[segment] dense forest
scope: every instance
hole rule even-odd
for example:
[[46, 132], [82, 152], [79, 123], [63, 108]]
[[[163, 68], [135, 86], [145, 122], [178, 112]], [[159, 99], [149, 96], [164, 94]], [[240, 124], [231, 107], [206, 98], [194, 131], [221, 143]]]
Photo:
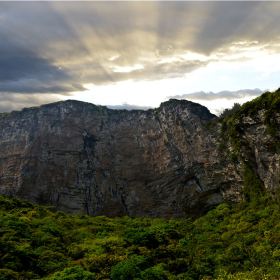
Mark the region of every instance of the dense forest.
[[0, 201], [0, 260], [0, 280], [25, 279], [68, 280], [91, 279], [110, 279], [114, 280], [129, 279], [143, 279], [147, 280], [180, 279], [279, 279], [280, 273], [280, 210], [279, 202], [268, 197], [263, 197], [253, 201], [233, 205], [222, 204], [198, 219], [172, 219], [119, 217], [115, 218], [70, 215], [45, 207], [33, 205], [28, 202], [1, 196]]

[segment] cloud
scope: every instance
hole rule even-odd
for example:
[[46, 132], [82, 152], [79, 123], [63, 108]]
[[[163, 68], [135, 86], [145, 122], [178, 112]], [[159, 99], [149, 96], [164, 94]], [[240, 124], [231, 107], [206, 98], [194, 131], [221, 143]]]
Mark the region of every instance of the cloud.
[[245, 90], [229, 91], [223, 91], [215, 93], [213, 92], [197, 92], [188, 94], [176, 95], [167, 97], [170, 99], [171, 98], [189, 100], [198, 103], [205, 106], [213, 113], [219, 116], [225, 109], [230, 108], [236, 103], [242, 104], [255, 98], [259, 96], [264, 92], [259, 89], [243, 89]]
[[106, 105], [106, 107], [110, 108], [108, 109], [123, 110], [129, 110], [127, 111], [134, 110], [148, 110], [152, 108], [153, 107], [143, 106], [136, 105], [130, 104], [125, 103], [121, 105]]
[[242, 99], [248, 97], [256, 97], [262, 94], [264, 92], [259, 89], [242, 89], [244, 90], [230, 91], [223, 91], [215, 93], [211, 92], [202, 92], [204, 91], [187, 94], [178, 95], [170, 96], [170, 98], [180, 99], [195, 100], [199, 101], [200, 100], [207, 101], [211, 101], [223, 99], [232, 100], [238, 99]]
[[71, 76], [61, 68], [56, 66], [49, 60], [43, 57], [41, 57], [33, 51], [25, 48], [5, 35], [0, 33], [1, 38], [4, 40], [0, 42], [0, 92], [23, 93], [62, 93], [66, 94], [72, 91], [82, 90], [83, 89], [82, 85], [74, 84]]
[[[157, 1], [144, 3], [135, 1], [119, 2], [100, 1], [86, 2], [0, 2], [0, 93], [29, 94], [35, 98], [35, 94], [53, 94], [70, 95], [74, 92], [85, 90], [84, 84], [105, 85], [110, 84], [115, 85], [124, 81], [151, 81], [182, 77], [216, 62], [236, 63], [256, 57], [262, 52], [267, 54], [278, 53], [280, 48], [280, 2], [263, 1], [259, 2], [228, 1], [220, 2]], [[186, 84], [191, 82], [186, 77]]]
[[[231, 91], [223, 91], [215, 93], [211, 92], [198, 92], [187, 94], [177, 95], [173, 95], [166, 98], [166, 100], [171, 99], [184, 99], [192, 101], [208, 107], [212, 113], [219, 115], [225, 108], [230, 108], [233, 104], [238, 102], [243, 103], [252, 99], [262, 94], [264, 92], [259, 89], [243, 89], [245, 90]], [[40, 95], [36, 94], [5, 93], [4, 93], [0, 93], [0, 112], [9, 112], [15, 110], [19, 110], [26, 107], [39, 106], [39, 105], [54, 102], [61, 100], [66, 100], [61, 95], [57, 94], [47, 95], [49, 94], [44, 94]], [[141, 106], [134, 104], [125, 103], [118, 105], [104, 105], [110, 109], [125, 110], [147, 110], [155, 107], [153, 106]]]
[[[151, 2], [142, 3], [132, 2], [27, 2], [25, 3], [1, 3], [0, 32], [8, 34], [10, 38], [17, 38], [16, 42], [25, 45], [21, 49], [12, 42], [5, 43], [6, 49], [2, 54], [8, 59], [0, 61], [8, 66], [8, 73], [1, 72], [2, 77], [11, 78], [15, 76], [24, 74], [22, 70], [27, 69], [26, 75], [32, 75], [37, 73], [39, 79], [44, 77], [48, 82], [52, 78], [63, 81], [71, 78], [74, 84], [93, 83], [98, 84], [111, 83], [131, 79], [165, 79], [165, 77], [183, 75], [197, 68], [192, 65], [203, 67], [212, 60], [204, 61], [170, 61], [160, 66], [159, 62], [167, 58], [179, 56], [187, 51], [210, 56], [225, 46], [229, 46], [233, 43], [245, 40], [249, 42], [256, 41], [261, 45], [279, 40], [280, 10], [280, 3], [272, 2]], [[112, 70], [120, 67], [131, 67], [138, 64], [143, 65], [143, 70], [126, 73], [119, 73]], [[14, 54], [18, 48], [18, 55]], [[3, 42], [1, 39], [0, 48]]]
[[3, 40], [5, 42], [0, 44], [0, 83], [6, 82], [13, 81], [21, 79], [36, 78], [40, 80], [46, 79], [50, 81], [56, 79], [63, 80], [67, 78], [67, 74], [57, 67], [53, 65], [47, 60], [39, 56], [31, 51], [32, 50], [25, 49], [6, 38], [1, 33], [1, 37]]
[[8, 112], [16, 110], [20, 110], [23, 108], [37, 106], [44, 104], [54, 102], [62, 100], [61, 99], [59, 95], [52, 94], [48, 95], [44, 94], [45, 95], [31, 94], [9, 93], [0, 93], [0, 113], [3, 112]]

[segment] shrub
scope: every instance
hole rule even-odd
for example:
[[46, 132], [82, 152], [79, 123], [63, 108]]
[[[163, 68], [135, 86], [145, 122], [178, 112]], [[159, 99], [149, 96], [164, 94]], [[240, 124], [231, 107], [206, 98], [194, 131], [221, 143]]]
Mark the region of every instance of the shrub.
[[80, 266], [76, 266], [72, 267], [66, 268], [62, 271], [60, 271], [55, 273], [49, 277], [45, 278], [47, 280], [93, 280], [95, 279], [94, 274], [90, 272], [85, 270]]
[[141, 278], [144, 280], [166, 280], [167, 278], [166, 273], [162, 267], [163, 266], [158, 265], [147, 269], [142, 272], [141, 273]]
[[146, 261], [146, 259], [142, 256], [135, 255], [126, 260], [119, 263], [112, 268], [111, 272], [111, 276], [112, 280], [130, 280], [141, 276], [141, 270], [145, 267]]
[[19, 277], [18, 273], [14, 272], [13, 270], [7, 269], [0, 269], [0, 280], [17, 280]]

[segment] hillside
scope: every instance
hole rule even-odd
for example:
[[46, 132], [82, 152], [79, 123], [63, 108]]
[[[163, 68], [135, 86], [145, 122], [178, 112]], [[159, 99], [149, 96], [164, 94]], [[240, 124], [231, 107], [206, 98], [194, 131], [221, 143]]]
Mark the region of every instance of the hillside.
[[[1, 165], [0, 190], [7, 195], [0, 196], [0, 280], [26, 279], [69, 280], [111, 279], [116, 280], [146, 279], [157, 280], [195, 279], [212, 280], [262, 280], [267, 279], [278, 280], [280, 276], [280, 231], [279, 154], [280, 90], [273, 93], [266, 93], [252, 101], [228, 111], [220, 118], [211, 115], [205, 107], [186, 101], [171, 100], [162, 104], [158, 109], [146, 111], [114, 111], [81, 102], [71, 101], [47, 105], [1, 116], [0, 125], [2, 132], [0, 137]], [[21, 197], [44, 204], [51, 204], [54, 206], [40, 206], [11, 196]], [[58, 210], [83, 212], [79, 214], [67, 214]], [[113, 179], [116, 185], [104, 185]], [[147, 216], [164, 216], [169, 218], [153, 218]], [[190, 218], [180, 218], [175, 216], [189, 216]], [[74, 186], [69, 185], [74, 179]]]
[[118, 216], [122, 215], [137, 216], [183, 217], [200, 215], [222, 202], [236, 202], [250, 199], [250, 195], [267, 191], [271, 194], [275, 194], [279, 188], [280, 172], [279, 164], [280, 114], [279, 116], [279, 90], [273, 93], [266, 93], [251, 102], [246, 103], [236, 111], [227, 113], [224, 118], [218, 118], [210, 113], [208, 109], [196, 103], [180, 100], [170, 100], [161, 104], [159, 108], [146, 111], [111, 110], [105, 107], [72, 100], [50, 104], [1, 115], [0, 122], [0, 193], [26, 199], [35, 203], [53, 205], [58, 209], [68, 212], [95, 215]]
[[22, 279], [75, 280], [105, 279], [120, 280], [141, 279], [150, 280], [200, 279], [239, 280], [244, 279], [275, 280], [280, 278], [280, 216], [279, 201], [273, 201], [267, 197], [263, 197], [254, 202], [234, 205], [222, 204], [196, 220], [177, 219], [139, 218], [122, 217], [116, 218], [69, 215], [25, 202], [0, 196], [0, 280]]
[[219, 142], [221, 153], [231, 160], [241, 178], [243, 199], [249, 200], [256, 196], [268, 191], [273, 196], [279, 192], [280, 180], [280, 89], [275, 92], [266, 92], [261, 96], [251, 101], [244, 104], [240, 107], [227, 112], [224, 116], [220, 118], [219, 122], [221, 126]]

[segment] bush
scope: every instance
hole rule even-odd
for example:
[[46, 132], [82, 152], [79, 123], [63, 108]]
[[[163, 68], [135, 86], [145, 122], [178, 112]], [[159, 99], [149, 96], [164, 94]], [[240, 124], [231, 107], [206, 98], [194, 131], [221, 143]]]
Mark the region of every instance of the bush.
[[95, 279], [94, 274], [90, 272], [85, 270], [80, 266], [73, 266], [75, 267], [66, 268], [62, 271], [57, 272], [52, 275], [52, 276], [45, 278], [47, 280], [93, 280]]
[[[276, 280], [280, 273], [279, 263], [280, 259], [280, 203], [268, 197], [259, 194], [258, 203], [246, 202], [234, 205], [221, 204], [203, 216], [194, 220], [180, 219], [131, 218], [127, 217], [112, 218], [71, 215], [55, 213], [44, 207], [29, 205], [13, 199], [0, 196], [0, 200], [5, 201], [3, 209], [0, 203], [0, 280], [27, 279], [65, 280], [80, 279], [110, 279], [114, 280], [131, 279], [187, 280], [196, 279], [247, 279], [267, 279]], [[250, 169], [247, 173], [247, 183], [250, 190], [254, 189], [254, 181]], [[16, 208], [9, 207], [16, 204]]]
[[19, 278], [18, 273], [14, 272], [13, 270], [7, 269], [0, 269], [0, 280], [17, 280]]
[[163, 268], [159, 265], [152, 267], [147, 269], [142, 272], [141, 273], [141, 278], [144, 280], [166, 280], [167, 278], [166, 273]]
[[146, 260], [143, 256], [139, 256], [135, 255], [126, 260], [119, 263], [112, 268], [111, 272], [111, 276], [112, 280], [130, 280], [135, 278], [140, 277], [141, 273], [141, 269], [142, 271], [145, 266], [146, 262]]
[[126, 232], [124, 238], [126, 239], [124, 240], [131, 244], [137, 244], [135, 245], [145, 246], [149, 248], [154, 248], [158, 247], [159, 243], [159, 240], [157, 239], [156, 232], [154, 232], [149, 229], [133, 229]]

